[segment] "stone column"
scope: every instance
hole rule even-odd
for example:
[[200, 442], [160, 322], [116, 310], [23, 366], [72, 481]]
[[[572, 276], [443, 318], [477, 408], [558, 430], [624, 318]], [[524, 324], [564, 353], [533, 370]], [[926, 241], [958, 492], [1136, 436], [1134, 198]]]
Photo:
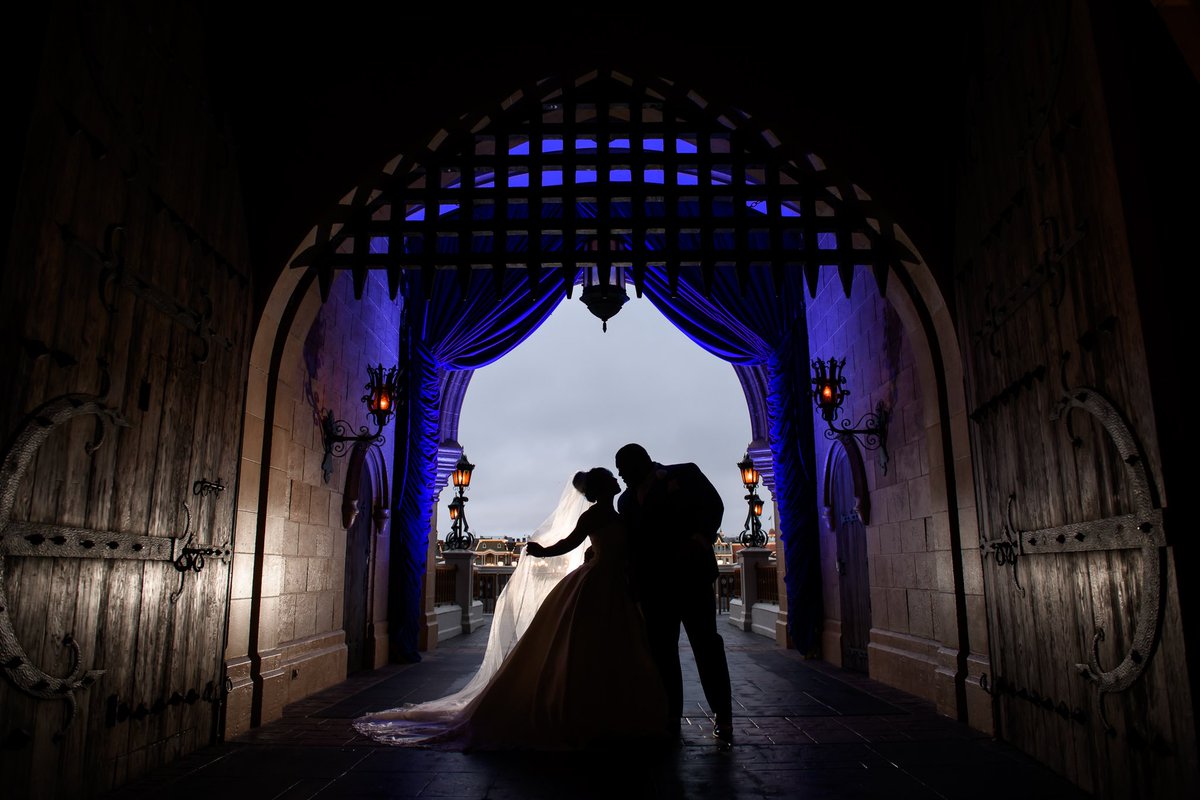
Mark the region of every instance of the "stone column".
[[456, 566], [456, 578], [455, 599], [462, 612], [462, 634], [468, 634], [482, 625], [482, 603], [473, 600], [473, 568], [475, 555], [474, 551], [448, 550], [442, 553], [446, 564]]
[[744, 548], [739, 551], [738, 556], [741, 566], [741, 594], [740, 603], [736, 598], [730, 602], [730, 623], [741, 630], [748, 631], [752, 629], [752, 611], [754, 604], [758, 602], [757, 593], [757, 576], [758, 568], [769, 560], [772, 551], [765, 548]]
[[434, 590], [436, 579], [437, 545], [438, 530], [437, 525], [441, 491], [446, 487], [451, 473], [462, 452], [462, 447], [455, 440], [447, 439], [439, 444], [436, 459], [433, 512], [431, 514], [426, 566], [425, 586], [422, 596], [422, 622], [418, 646], [421, 651], [431, 652], [435, 650], [439, 641], [449, 637], [439, 630], [438, 614], [435, 607]]

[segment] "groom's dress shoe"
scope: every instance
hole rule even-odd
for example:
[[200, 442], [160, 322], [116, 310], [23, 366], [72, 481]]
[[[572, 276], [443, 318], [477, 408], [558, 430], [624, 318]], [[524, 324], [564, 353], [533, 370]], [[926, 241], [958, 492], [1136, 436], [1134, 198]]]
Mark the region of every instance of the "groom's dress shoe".
[[731, 719], [719, 719], [716, 723], [713, 732], [713, 736], [720, 741], [719, 745], [720, 749], [728, 749], [732, 747], [733, 743], [733, 728]]

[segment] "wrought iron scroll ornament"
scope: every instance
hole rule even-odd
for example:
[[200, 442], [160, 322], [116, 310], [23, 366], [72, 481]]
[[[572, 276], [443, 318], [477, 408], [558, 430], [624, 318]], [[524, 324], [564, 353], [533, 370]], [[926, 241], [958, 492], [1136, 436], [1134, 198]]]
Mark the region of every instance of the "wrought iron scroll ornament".
[[[173, 558], [174, 567], [181, 573], [179, 586], [168, 598], [173, 605], [183, 593], [188, 572], [201, 573], [206, 563], [206, 558], [218, 558], [227, 563], [232, 557], [230, 542], [218, 547], [191, 547], [195, 532], [190, 532], [191, 520], [190, 508], [184, 502], [183, 506], [186, 516], [184, 532], [179, 538], [171, 540], [176, 543], [186, 535], [187, 538], [177, 557]], [[192, 494], [202, 499], [223, 492], [226, 487], [220, 480], [212, 481], [202, 478], [193, 483]]]
[[105, 703], [105, 726], [111, 728], [131, 720], [140, 721], [150, 717], [162, 715], [171, 709], [183, 705], [191, 706], [198, 702], [203, 702], [215, 705], [221, 705], [232, 688], [232, 680], [227, 677], [222, 681], [208, 680], [203, 689], [190, 688], [185, 691], [178, 690], [165, 697], [160, 696], [151, 703], [141, 702], [135, 706], [132, 700], [123, 700], [116, 694], [109, 695]]
[[1002, 529], [1003, 539], [993, 540], [985, 540], [981, 542], [981, 550], [986, 557], [989, 549], [995, 564], [999, 567], [1010, 566], [1013, 582], [1022, 598], [1026, 595], [1026, 589], [1021, 586], [1017, 571], [1017, 565], [1019, 557], [1022, 553], [1021, 540], [1021, 532], [1017, 527], [1014, 518], [1013, 510], [1017, 494], [1013, 493], [1008, 496], [1006, 508], [1006, 521]]
[[[191, 548], [191, 538], [140, 535], [12, 520], [18, 487], [38, 450], [54, 429], [78, 417], [94, 415], [100, 428], [129, 425], [120, 414], [93, 395], [73, 394], [53, 398], [31, 412], [18, 428], [8, 448], [0, 456], [0, 669], [8, 680], [21, 691], [36, 698], [62, 700], [70, 707], [67, 720], [55, 736], [59, 739], [77, 715], [76, 693], [90, 686], [103, 674], [103, 670], [84, 670], [79, 646], [70, 633], [63, 635], [61, 644], [69, 650], [70, 666], [67, 676], [51, 676], [34, 664], [18, 640], [9, 612], [6, 582], [6, 557], [62, 557], [146, 560], [172, 563], [182, 572], [203, 569], [204, 558], [216, 556], [227, 562], [231, 548]], [[202, 479], [193, 484], [193, 492], [201, 496], [219, 490], [220, 483]], [[96, 450], [99, 439], [84, 446], [89, 455]], [[184, 505], [189, 521], [184, 532], [190, 530], [190, 510]]]
[[80, 649], [69, 632], [62, 637], [62, 643], [70, 652], [70, 669], [65, 676], [51, 676], [33, 663], [18, 641], [8, 610], [9, 602], [5, 586], [7, 545], [12, 538], [32, 544], [31, 538], [41, 535], [36, 532], [24, 535], [11, 520], [18, 487], [36, 452], [55, 428], [78, 416], [95, 415], [104, 423], [122, 425], [126, 424], [117, 412], [88, 395], [66, 395], [43, 404], [26, 418], [0, 462], [0, 664], [7, 679], [23, 692], [39, 699], [58, 699], [68, 704], [68, 717], [56, 736], [60, 736], [74, 720], [77, 713], [76, 693], [90, 686], [103, 674], [103, 670], [84, 670]]
[[[224, 561], [229, 561], [233, 555], [229, 544], [217, 547], [191, 547], [196, 532], [191, 531], [191, 513], [187, 503], [182, 503], [186, 519], [183, 536], [172, 538], [172, 563], [180, 575], [179, 587], [168, 597], [171, 604], [176, 603], [184, 590], [188, 573], [199, 573], [205, 568], [206, 558], [218, 558]], [[195, 483], [193, 493], [205, 497], [209, 492], [199, 489], [200, 485], [209, 483], [202, 480]], [[184, 536], [188, 537], [181, 548], [174, 547]]]
[[1061, 700], [1055, 703], [1053, 699], [1042, 695], [1036, 690], [1015, 685], [1011, 683], [1003, 676], [998, 676], [993, 687], [986, 672], [979, 676], [978, 683], [982, 690], [990, 696], [1008, 695], [1031, 703], [1048, 711], [1052, 711], [1065, 720], [1070, 720], [1082, 724], [1087, 723], [1091, 715], [1084, 709], [1079, 707], [1071, 708], [1066, 702]]
[[213, 303], [207, 293], [201, 292], [198, 309], [183, 305], [166, 292], [138, 276], [129, 269], [124, 257], [125, 231], [123, 225], [111, 224], [106, 228], [103, 249], [99, 250], [81, 240], [66, 225], [60, 225], [60, 231], [65, 241], [87, 255], [101, 267], [99, 279], [99, 293], [103, 304], [110, 313], [115, 313], [117, 288], [123, 288], [184, 327], [194, 338], [193, 362], [202, 365], [206, 363], [211, 353], [211, 341], [216, 340], [227, 350], [232, 348], [233, 342], [216, 331], [212, 325]]
[[399, 391], [400, 369], [396, 366], [386, 370], [381, 363], [375, 366], [367, 365], [368, 381], [364, 386], [365, 393], [361, 399], [376, 425], [374, 434], [367, 426], [360, 426], [358, 435], [350, 434], [354, 426], [343, 420], [335, 420], [332, 410], [328, 410], [321, 418], [324, 453], [322, 468], [324, 482], [329, 483], [333, 470], [333, 459], [344, 456], [351, 447], [381, 446], [387, 441], [381, 432], [395, 412]]
[[381, 447], [387, 441], [382, 432], [382, 426], [374, 433], [365, 425], [359, 427], [357, 435], [352, 434], [353, 426], [344, 420], [336, 420], [331, 409], [322, 418], [322, 435], [324, 447], [324, 456], [322, 462], [323, 481], [329, 484], [333, 473], [333, 459], [343, 457], [352, 447], [360, 445], [366, 446], [373, 445]]
[[1025, 274], [1011, 291], [1001, 297], [996, 298], [994, 288], [989, 286], [985, 291], [984, 299], [986, 308], [981, 326], [970, 334], [975, 343], [987, 342], [988, 351], [994, 356], [1000, 356], [998, 334], [1025, 303], [1038, 296], [1042, 289], [1047, 283], [1051, 284], [1051, 308], [1058, 308], [1066, 289], [1066, 276], [1072, 264], [1067, 257], [1088, 234], [1088, 221], [1084, 219], [1075, 224], [1068, 237], [1063, 238], [1063, 226], [1056, 217], [1048, 217], [1042, 220], [1041, 226], [1049, 241], [1043, 251], [1042, 258], [1029, 273]]
[[1162, 611], [1161, 572], [1166, 543], [1162, 509], [1156, 506], [1150, 476], [1134, 435], [1122, 416], [1108, 400], [1093, 388], [1069, 388], [1058, 402], [1051, 419], [1066, 422], [1073, 447], [1082, 446], [1082, 441], [1070, 428], [1070, 412], [1081, 409], [1096, 418], [1116, 445], [1130, 486], [1134, 504], [1134, 513], [1040, 530], [1020, 530], [1013, 518], [1014, 495], [1009, 497], [1004, 539], [981, 542], [983, 551], [991, 550], [998, 566], [1011, 565], [1015, 583], [1017, 558], [1040, 554], [1130, 549], [1141, 549], [1141, 601], [1137, 610], [1131, 645], [1121, 662], [1110, 670], [1105, 670], [1100, 663], [1099, 646], [1106, 634], [1103, 627], [1096, 625], [1087, 663], [1076, 663], [1075, 668], [1096, 690], [1100, 718], [1107, 729], [1112, 730], [1104, 713], [1103, 698], [1105, 694], [1125, 691], [1139, 679], [1155, 650], [1160, 630], [1159, 622]]
[[193, 483], [192, 494], [201, 497], [206, 497], [213, 494], [218, 494], [224, 491], [226, 487], [218, 480], [214, 482], [201, 478]]
[[881, 471], [886, 475], [889, 458], [886, 443], [887, 431], [890, 418], [890, 412], [881, 400], [872, 412], [866, 412], [854, 425], [848, 417], [838, 422], [830, 422], [824, 433], [826, 439], [835, 440], [851, 437], [860, 439], [862, 446], [869, 450], [878, 450], [878, 461]]
[[1116, 445], [1130, 484], [1135, 510], [1133, 514], [1091, 524], [1086, 532], [1082, 527], [1071, 536], [1081, 544], [1090, 533], [1109, 540], [1106, 549], [1139, 547], [1142, 557], [1142, 598], [1138, 611], [1131, 647], [1119, 664], [1111, 670], [1103, 670], [1099, 660], [1099, 644], [1105, 637], [1105, 630], [1097, 625], [1093, 638], [1093, 647], [1087, 663], [1076, 664], [1076, 669], [1097, 688], [1103, 719], [1103, 694], [1125, 691], [1140, 677], [1156, 647], [1162, 608], [1161, 569], [1166, 542], [1161, 508], [1156, 507], [1150, 476], [1134, 435], [1121, 415], [1109, 401], [1092, 388], [1070, 389], [1060, 400], [1054, 416], [1058, 419], [1067, 419], [1072, 410], [1080, 409], [1088, 412], [1099, 421]]
[[886, 475], [889, 458], [886, 445], [890, 414], [888, 407], [881, 401], [876, 404], [874, 411], [863, 414], [855, 425], [848, 418], [836, 423], [846, 397], [852, 392], [844, 388], [847, 380], [842, 371], [846, 360], [833, 358], [827, 360], [818, 358], [812, 360], [812, 398], [816, 408], [828, 425], [823, 435], [830, 440], [858, 439], [864, 449], [879, 451], [878, 461], [881, 471]]

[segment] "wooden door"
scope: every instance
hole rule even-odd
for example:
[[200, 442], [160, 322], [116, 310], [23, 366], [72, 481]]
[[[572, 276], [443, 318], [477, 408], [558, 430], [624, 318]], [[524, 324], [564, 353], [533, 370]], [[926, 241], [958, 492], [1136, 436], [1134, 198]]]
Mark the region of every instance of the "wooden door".
[[[39, 82], [15, 213], [0, 286], [0, 659], [0, 794], [7, 797], [89, 797], [216, 740], [225, 693], [224, 654], [237, 503], [231, 487], [236, 481], [254, 302], [237, 173], [224, 127], [203, 95], [196, 19], [182, 6], [94, 6], [81, 15], [56, 7], [44, 47], [56, 60]], [[238, 593], [250, 592], [249, 569], [239, 573]], [[253, 545], [253, 534], [236, 543], [242, 558]]]
[[344, 589], [343, 622], [347, 648], [347, 672], [351, 673], [371, 667], [366, 662], [366, 650], [370, 580], [371, 547], [373, 535], [373, 498], [370, 480], [365, 477], [359, 482], [358, 513], [354, 522], [347, 531]]
[[[971, 645], [990, 635], [990, 669], [971, 678], [993, 695], [997, 733], [1100, 797], [1196, 797], [1195, 741], [1172, 547], [1164, 524], [1161, 463], [1143, 337], [1144, 314], [1135, 289], [1135, 272], [1148, 266], [1132, 260], [1096, 46], [1091, 3], [991, 4], [985, 39], [980, 52], [1007, 54], [989, 65], [970, 93], [970, 155], [960, 176], [959, 262], [956, 266], [957, 317], [964, 358], [989, 631], [972, 627]], [[971, 565], [963, 540], [967, 577], [980, 566]]]
[[849, 670], [866, 673], [868, 669], [868, 648], [871, 619], [865, 527], [858, 513], [853, 479], [848, 461], [841, 447], [832, 474], [833, 517], [837, 543], [837, 564], [841, 605], [841, 646], [843, 667]]

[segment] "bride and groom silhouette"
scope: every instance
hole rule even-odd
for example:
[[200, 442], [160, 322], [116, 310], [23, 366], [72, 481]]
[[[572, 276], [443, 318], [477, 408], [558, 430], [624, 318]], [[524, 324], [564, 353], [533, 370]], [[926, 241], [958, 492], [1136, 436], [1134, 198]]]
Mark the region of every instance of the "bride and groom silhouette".
[[694, 463], [663, 465], [653, 461], [641, 444], [627, 444], [616, 453], [616, 468], [626, 486], [624, 493], [610, 470], [598, 467], [575, 475], [554, 512], [535, 532], [496, 606], [484, 660], [478, 672], [462, 690], [442, 699], [366, 715], [355, 722], [356, 729], [380, 741], [455, 749], [567, 749], [637, 740], [678, 740], [682, 710], [682, 676], [678, 645], [681, 624], [691, 643], [705, 696], [715, 716], [714, 734], [725, 748], [732, 744], [731, 689], [723, 641], [717, 632], [712, 587], [718, 571], [712, 547], [724, 510], [718, 492]]

